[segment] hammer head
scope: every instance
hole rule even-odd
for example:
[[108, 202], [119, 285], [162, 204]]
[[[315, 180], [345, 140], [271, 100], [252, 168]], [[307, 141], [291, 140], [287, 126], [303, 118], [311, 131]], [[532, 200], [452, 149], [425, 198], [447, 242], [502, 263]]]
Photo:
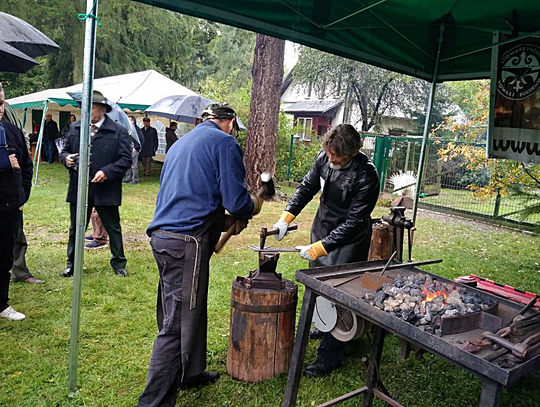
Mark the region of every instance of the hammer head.
[[267, 172], [263, 172], [261, 175], [261, 187], [257, 195], [262, 198], [264, 199], [268, 199], [272, 198], [275, 194], [275, 186], [271, 174]]

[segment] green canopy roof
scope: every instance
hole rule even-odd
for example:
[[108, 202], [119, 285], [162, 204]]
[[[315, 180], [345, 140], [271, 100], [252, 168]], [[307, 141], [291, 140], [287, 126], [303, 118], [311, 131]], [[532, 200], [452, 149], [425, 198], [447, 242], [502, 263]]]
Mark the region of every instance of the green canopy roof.
[[440, 26], [444, 22], [445, 30], [438, 81], [487, 78], [490, 74], [491, 52], [494, 31], [511, 32], [505, 19], [512, 18], [512, 10], [517, 9], [517, 27], [521, 36], [540, 30], [540, 0], [532, 0], [327, 0], [228, 0], [224, 2], [208, 0], [181, 1], [177, 0], [135, 0], [148, 4], [289, 40], [335, 54], [432, 81]]

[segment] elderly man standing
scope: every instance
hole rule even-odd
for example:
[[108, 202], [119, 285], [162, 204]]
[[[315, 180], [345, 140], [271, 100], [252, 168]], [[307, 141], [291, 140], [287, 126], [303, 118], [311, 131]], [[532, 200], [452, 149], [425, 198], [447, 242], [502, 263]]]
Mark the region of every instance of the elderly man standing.
[[170, 127], [166, 128], [166, 154], [172, 146], [178, 139], [177, 135], [175, 133], [177, 129], [177, 123], [175, 122], [170, 122]]
[[138, 407], [173, 407], [176, 403], [178, 386], [186, 387], [208, 384], [218, 379], [219, 373], [206, 370], [207, 301], [209, 277], [209, 261], [225, 223], [225, 210], [244, 222], [237, 222], [236, 234], [247, 225], [247, 220], [260, 210], [261, 200], [250, 197], [244, 183], [245, 173], [240, 146], [231, 134], [236, 125], [236, 113], [229, 105], [216, 103], [208, 106], [202, 114], [203, 122], [173, 144], [166, 157], [161, 176], [161, 187], [159, 192], [153, 221], [147, 229], [159, 273], [157, 312], [159, 333], [155, 340], [145, 388], [139, 399]]
[[[124, 254], [119, 212], [118, 208], [121, 204], [122, 186], [122, 178], [131, 164], [131, 138], [128, 134], [126, 129], [109, 118], [105, 113], [111, 111], [111, 106], [107, 104], [106, 98], [99, 91], [94, 91], [91, 118], [91, 147], [90, 180], [88, 191], [87, 224], [94, 206], [109, 236], [112, 258], [110, 263], [115, 273], [120, 276], [128, 276], [125, 268], [127, 261]], [[76, 209], [78, 176], [78, 160], [81, 129], [81, 121], [77, 121], [71, 124], [69, 137], [63, 150], [60, 155], [60, 159], [69, 170], [70, 177], [67, 200], [70, 204], [71, 223], [69, 230], [69, 239], [67, 251], [67, 267], [60, 275], [64, 277], [69, 277], [73, 276], [75, 241]]]
[[157, 130], [150, 126], [150, 120], [147, 116], [143, 120], [143, 126], [142, 131], [144, 139], [144, 143], [141, 148], [140, 155], [142, 162], [145, 176], [149, 176], [151, 169], [152, 157], [156, 154], [158, 147], [158, 141]]
[[56, 146], [55, 141], [59, 136], [59, 132], [57, 124], [52, 118], [52, 114], [47, 112], [43, 132], [43, 145], [45, 149], [45, 153], [48, 164], [53, 164], [54, 160]]
[[[351, 124], [341, 124], [331, 129], [324, 137], [322, 150], [317, 157], [313, 166], [295, 191], [280, 219], [274, 226], [279, 232], [275, 239], [280, 240], [287, 234], [288, 226], [317, 193], [322, 190], [319, 207], [311, 228], [311, 244], [299, 247], [301, 257], [309, 261], [311, 267], [350, 263], [367, 260], [372, 232], [371, 214], [376, 204], [379, 193], [379, 182], [376, 169], [368, 157], [359, 151], [362, 145], [362, 138]], [[324, 333], [316, 361], [305, 369], [304, 374], [309, 377], [313, 377], [327, 375], [342, 363], [345, 345], [328, 333]]]
[[5, 95], [2, 84], [0, 82], [0, 318], [5, 318], [11, 320], [23, 320], [26, 316], [12, 308], [8, 303], [9, 299], [10, 272], [13, 262], [13, 253], [16, 236], [22, 220], [22, 207], [27, 201], [30, 195], [32, 174], [32, 162], [30, 158], [23, 134], [17, 127], [3, 120]]

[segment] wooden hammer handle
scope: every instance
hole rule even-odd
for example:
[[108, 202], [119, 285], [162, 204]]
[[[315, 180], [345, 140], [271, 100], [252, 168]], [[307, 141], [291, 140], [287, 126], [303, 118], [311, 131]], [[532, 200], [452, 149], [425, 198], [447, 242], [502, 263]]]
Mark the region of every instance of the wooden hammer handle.
[[[279, 233], [279, 229], [272, 229], [266, 232], [266, 236], [268, 236], [275, 235]], [[298, 229], [298, 225], [292, 225], [287, 228], [287, 231], [297, 230]]]
[[214, 248], [214, 252], [217, 253], [220, 251], [234, 233], [236, 227], [236, 223], [235, 221], [220, 239]]

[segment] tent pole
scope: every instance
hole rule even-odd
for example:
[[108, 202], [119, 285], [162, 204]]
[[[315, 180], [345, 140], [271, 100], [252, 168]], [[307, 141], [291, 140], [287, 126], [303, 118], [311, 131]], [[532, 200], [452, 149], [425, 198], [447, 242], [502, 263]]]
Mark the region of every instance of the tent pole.
[[45, 120], [48, 108], [48, 100], [44, 101], [43, 113], [40, 128], [37, 145], [36, 146], [34, 158], [35, 177], [34, 181], [33, 186], [37, 185], [39, 171], [39, 167], [41, 159], [41, 152], [43, 140], [43, 136]]
[[78, 184], [77, 191], [76, 218], [76, 227], [72, 308], [70, 337], [69, 358], [68, 387], [70, 394], [76, 393], [77, 383], [78, 349], [83, 265], [84, 237], [86, 229], [88, 183], [89, 179], [89, 150], [90, 126], [94, 72], [96, 31], [96, 21], [91, 15], [97, 16], [98, 0], [87, 0], [87, 12], [84, 51], [83, 76], [83, 90], [81, 112], [81, 133], [79, 151]]
[[22, 124], [23, 130], [24, 130], [26, 123], [27, 108], [24, 108], [23, 113], [23, 117]]
[[430, 127], [434, 102], [438, 76], [439, 65], [441, 57], [441, 51], [443, 40], [445, 25], [441, 24], [440, 29], [440, 33], [438, 41], [438, 47], [436, 61], [428, 100], [426, 117], [424, 126], [423, 137], [419, 161], [416, 188], [413, 207], [412, 221], [414, 225], [416, 225], [416, 221], [418, 206], [421, 185], [425, 162], [428, 138], [430, 131]]

